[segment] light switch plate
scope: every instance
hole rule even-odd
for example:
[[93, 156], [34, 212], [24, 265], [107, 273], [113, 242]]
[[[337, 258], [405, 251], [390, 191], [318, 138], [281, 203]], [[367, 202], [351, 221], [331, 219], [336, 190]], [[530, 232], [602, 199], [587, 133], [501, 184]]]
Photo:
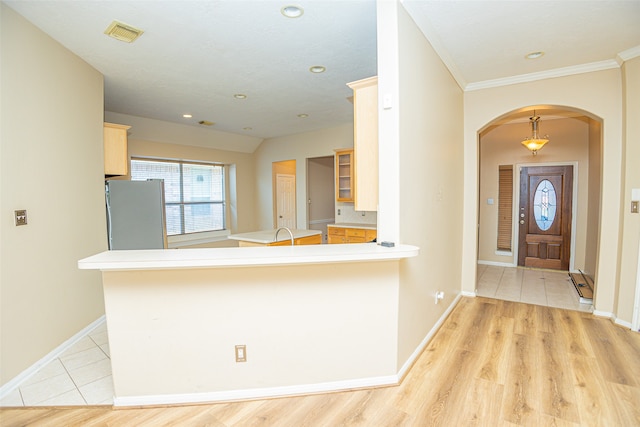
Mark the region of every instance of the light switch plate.
[[27, 211], [25, 210], [15, 210], [15, 224], [16, 226], [27, 225]]

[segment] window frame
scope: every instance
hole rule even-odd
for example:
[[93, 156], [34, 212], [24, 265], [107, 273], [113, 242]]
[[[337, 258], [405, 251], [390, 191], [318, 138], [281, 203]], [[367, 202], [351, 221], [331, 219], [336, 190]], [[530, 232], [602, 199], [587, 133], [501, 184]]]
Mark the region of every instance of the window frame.
[[[180, 202], [170, 202], [166, 200], [166, 192], [165, 195], [165, 217], [166, 215], [166, 206], [179, 206], [180, 212], [180, 233], [168, 235], [168, 239], [169, 247], [177, 247], [220, 240], [225, 238], [230, 234], [229, 223], [229, 205], [228, 201], [229, 193], [228, 183], [229, 165], [223, 163], [163, 158], [132, 156], [130, 160], [130, 177], [132, 180], [132, 165], [134, 161], [146, 162], [165, 163], [178, 165], [179, 169]], [[220, 167], [222, 170], [222, 200], [202, 202], [203, 201], [191, 202], [184, 202], [184, 165], [194, 165]], [[185, 206], [194, 206], [203, 204], [212, 205], [222, 205], [223, 225], [222, 229], [196, 231], [192, 232], [185, 232]]]

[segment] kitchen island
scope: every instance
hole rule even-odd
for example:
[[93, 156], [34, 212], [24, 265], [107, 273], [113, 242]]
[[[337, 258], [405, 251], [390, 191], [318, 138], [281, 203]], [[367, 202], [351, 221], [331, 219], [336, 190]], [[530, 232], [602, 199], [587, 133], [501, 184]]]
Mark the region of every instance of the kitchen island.
[[[101, 269], [114, 385], [114, 406], [132, 406], [221, 401], [312, 393], [399, 383], [401, 364], [397, 359], [400, 270], [402, 259], [418, 255], [418, 247], [406, 245], [388, 248], [367, 242], [362, 244], [195, 249], [108, 251], [78, 261], [79, 269]], [[246, 361], [236, 361], [236, 346], [245, 346]]]
[[282, 228], [276, 235], [276, 230], [266, 230], [244, 233], [234, 234], [227, 236], [230, 239], [239, 241], [239, 247], [266, 246], [282, 246], [291, 245], [291, 240], [293, 237], [294, 245], [300, 245], [321, 244], [322, 240], [321, 231], [317, 230], [295, 229], [291, 229], [291, 235], [286, 229]]

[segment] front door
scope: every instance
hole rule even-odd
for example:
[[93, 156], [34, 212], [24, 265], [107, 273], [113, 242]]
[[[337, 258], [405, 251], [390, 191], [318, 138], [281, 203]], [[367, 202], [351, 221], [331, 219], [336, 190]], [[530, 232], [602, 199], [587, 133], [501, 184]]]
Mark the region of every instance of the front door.
[[538, 167], [522, 167], [520, 173], [519, 242], [518, 265], [521, 266], [565, 270], [569, 269], [571, 238], [571, 222], [573, 178], [573, 166], [542, 166]]

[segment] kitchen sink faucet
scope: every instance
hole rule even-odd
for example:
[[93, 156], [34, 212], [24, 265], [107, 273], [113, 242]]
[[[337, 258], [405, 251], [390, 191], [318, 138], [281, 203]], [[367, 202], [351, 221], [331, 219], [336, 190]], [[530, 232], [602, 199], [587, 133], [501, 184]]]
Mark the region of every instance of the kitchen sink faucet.
[[292, 232], [289, 228], [285, 227], [281, 227], [277, 229], [276, 234], [275, 232], [274, 242], [277, 242], [278, 234], [281, 230], [285, 230], [289, 233], [291, 242], [291, 246], [294, 246], [294, 237]]

